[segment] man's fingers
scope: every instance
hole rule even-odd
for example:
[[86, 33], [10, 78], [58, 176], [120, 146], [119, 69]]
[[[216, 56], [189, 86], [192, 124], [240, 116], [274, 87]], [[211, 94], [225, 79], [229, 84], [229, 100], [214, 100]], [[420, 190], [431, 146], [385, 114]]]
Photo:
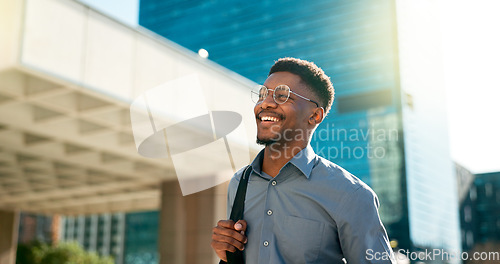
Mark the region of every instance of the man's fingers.
[[222, 235], [213, 233], [212, 237], [213, 245], [216, 250], [223, 250], [233, 252], [237, 250], [235, 249], [244, 250], [244, 242], [242, 242], [232, 237]]
[[217, 226], [213, 228], [212, 240], [211, 245], [220, 259], [227, 261], [226, 251], [233, 252], [237, 250], [244, 250], [245, 244], [248, 240], [244, 233], [247, 227], [247, 224], [245, 220], [240, 220], [235, 223], [231, 220], [221, 220], [217, 222]]
[[244, 220], [240, 220], [238, 221], [234, 224], [234, 228], [238, 231], [246, 231], [247, 226], [247, 222]]
[[240, 231], [245, 231], [247, 227], [247, 222], [244, 220], [240, 220], [235, 223], [231, 220], [220, 220], [219, 222], [218, 220], [217, 226], [220, 226], [226, 228], [234, 229]]
[[227, 262], [227, 258], [226, 249], [224, 249], [224, 245], [221, 244], [221, 242], [219, 242], [212, 240], [211, 245], [211, 246], [214, 250], [218, 257], [225, 262]]
[[[217, 226], [213, 228], [213, 234], [215, 235], [219, 235], [231, 238], [236, 240], [242, 243], [246, 243], [247, 239], [246, 236], [237, 231], [233, 229], [226, 228], [218, 226]], [[227, 240], [223, 240], [226, 241], [227, 243]]]
[[219, 220], [217, 224], [217, 226], [231, 229], [234, 229], [234, 223], [235, 225], [234, 221], [230, 220]]

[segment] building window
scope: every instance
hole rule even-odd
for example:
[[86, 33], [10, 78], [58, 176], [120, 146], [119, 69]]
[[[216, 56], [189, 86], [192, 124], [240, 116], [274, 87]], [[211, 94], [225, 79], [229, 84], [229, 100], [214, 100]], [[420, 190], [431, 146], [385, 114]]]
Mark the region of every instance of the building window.
[[471, 201], [475, 201], [477, 197], [477, 192], [475, 187], [474, 187], [470, 189], [470, 193], [469, 194]]
[[487, 197], [491, 197], [493, 193], [493, 187], [491, 183], [486, 183], [485, 186], [485, 192]]
[[466, 223], [470, 223], [472, 218], [472, 216], [471, 209], [469, 205], [468, 205], [464, 207], [464, 219]]
[[472, 247], [474, 243], [474, 240], [472, 231], [467, 231], [466, 240], [466, 242], [468, 247]]

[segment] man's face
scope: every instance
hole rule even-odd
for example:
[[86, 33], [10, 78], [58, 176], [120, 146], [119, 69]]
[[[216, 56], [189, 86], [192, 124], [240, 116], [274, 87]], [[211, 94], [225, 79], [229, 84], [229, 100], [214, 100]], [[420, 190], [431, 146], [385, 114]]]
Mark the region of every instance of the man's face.
[[[274, 91], [269, 91], [267, 97], [261, 102], [255, 105], [254, 110], [257, 126], [257, 143], [265, 145], [269, 145], [275, 142], [285, 143], [289, 141], [306, 137], [306, 132], [309, 126], [308, 123], [311, 115], [316, 107], [315, 104], [301, 98], [291, 92], [288, 101], [282, 104], [278, 104], [273, 100]], [[287, 72], [275, 72], [268, 77], [264, 84], [269, 89], [273, 90], [280, 85], [287, 85], [291, 91], [303, 96], [314, 100], [315, 96], [313, 94], [301, 80], [300, 76]]]

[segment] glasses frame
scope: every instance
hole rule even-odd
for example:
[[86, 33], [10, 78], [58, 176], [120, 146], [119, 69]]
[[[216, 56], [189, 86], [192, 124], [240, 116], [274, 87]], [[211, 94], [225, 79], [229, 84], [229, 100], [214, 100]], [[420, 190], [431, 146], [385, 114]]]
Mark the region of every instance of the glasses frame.
[[[313, 103], [318, 107], [321, 107], [318, 105], [320, 104], [315, 101], [307, 98], [303, 96], [292, 91], [288, 85], [280, 85], [276, 86], [273, 90], [263, 85], [260, 85], [255, 88], [258, 88], [259, 93], [257, 93], [253, 90], [252, 89], [251, 93], [256, 94], [260, 99], [260, 90], [265, 87], [266, 91], [266, 92], [263, 98], [265, 99], [263, 99], [257, 100], [256, 104], [262, 103], [269, 94], [269, 91], [273, 91], [273, 98], [274, 102], [281, 105], [282, 104], [286, 103], [290, 97], [290, 93], [291, 93], [303, 99]], [[288, 91], [287, 95], [287, 99], [283, 102], [281, 103], [277, 101], [276, 97], [276, 93], [274, 91], [279, 87], [285, 87]]]

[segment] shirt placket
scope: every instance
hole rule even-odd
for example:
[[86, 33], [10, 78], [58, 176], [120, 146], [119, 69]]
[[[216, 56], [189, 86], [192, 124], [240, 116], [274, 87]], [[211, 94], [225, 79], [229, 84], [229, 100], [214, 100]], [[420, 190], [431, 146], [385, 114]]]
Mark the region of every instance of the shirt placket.
[[262, 225], [260, 246], [259, 255], [259, 259], [258, 263], [262, 264], [266, 263], [270, 263], [272, 251], [276, 250], [275, 239], [273, 231], [275, 221], [274, 217], [276, 208], [276, 198], [278, 181], [275, 179], [271, 179], [268, 183], [264, 211], [260, 213], [262, 213], [265, 220], [264, 220]]

